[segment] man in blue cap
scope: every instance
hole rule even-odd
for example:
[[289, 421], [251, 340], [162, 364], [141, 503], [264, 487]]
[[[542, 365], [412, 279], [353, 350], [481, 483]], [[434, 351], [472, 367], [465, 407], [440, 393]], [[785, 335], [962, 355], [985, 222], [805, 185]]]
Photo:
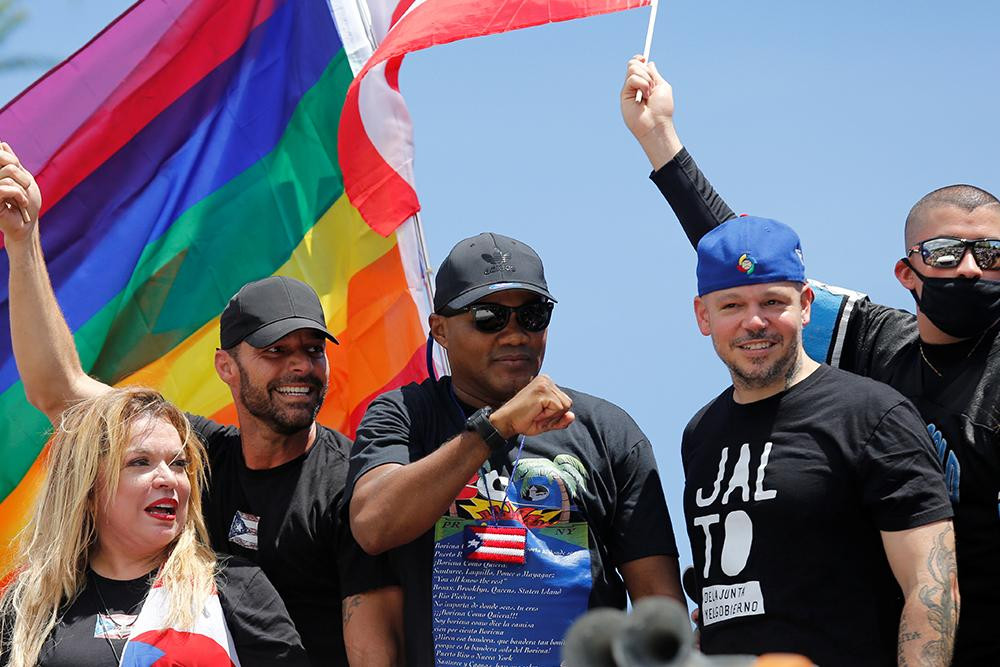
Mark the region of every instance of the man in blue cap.
[[[916, 307], [913, 313], [872, 302], [864, 293], [811, 281], [815, 293], [814, 324], [807, 333], [804, 347], [814, 359], [889, 384], [914, 403], [933, 438], [954, 510], [958, 567], [961, 571], [962, 621], [955, 642], [954, 665], [993, 664], [1000, 653], [1000, 633], [995, 632], [995, 611], [1000, 605], [1000, 511], [1000, 244], [1000, 199], [979, 187], [958, 183], [925, 194], [910, 210], [905, 220], [903, 256], [893, 255], [894, 271], [899, 283], [912, 294]], [[655, 169], [650, 177], [672, 208], [693, 246], [712, 228], [736, 216], [682, 144], [673, 123], [674, 101], [671, 85], [658, 74], [654, 65], [633, 57], [621, 95], [623, 117]], [[643, 91], [643, 104], [635, 104], [636, 90]]]
[[958, 597], [950, 503], [932, 444], [916, 409], [901, 395], [885, 385], [813, 361], [803, 351], [802, 330], [809, 323], [814, 293], [805, 281], [802, 250], [796, 232], [778, 221], [743, 217], [726, 222], [704, 236], [698, 245], [698, 294], [693, 305], [700, 331], [712, 339], [716, 352], [730, 370], [733, 384], [698, 413], [685, 428], [682, 445], [685, 517], [693, 554], [702, 649], [706, 653], [800, 653], [820, 665], [949, 664], [958, 616]]

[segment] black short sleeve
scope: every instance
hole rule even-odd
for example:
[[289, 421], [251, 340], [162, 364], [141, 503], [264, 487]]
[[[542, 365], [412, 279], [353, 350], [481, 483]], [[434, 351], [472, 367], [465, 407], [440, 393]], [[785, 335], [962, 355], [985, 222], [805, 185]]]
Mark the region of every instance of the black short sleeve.
[[656, 555], [678, 556], [678, 552], [662, 486], [651, 445], [644, 438], [630, 448], [624, 460], [615, 470], [615, 477], [618, 484], [618, 500], [612, 521], [612, 532], [610, 536], [610, 551], [617, 566], [639, 558]]
[[860, 454], [859, 469], [863, 498], [880, 530], [895, 531], [913, 528], [952, 516], [952, 509], [943, 482], [943, 471], [934, 453], [929, 435], [918, 413], [907, 400], [886, 411]]
[[351, 453], [345, 498], [349, 502], [356, 480], [375, 467], [389, 463], [408, 464], [411, 460], [410, 440], [411, 436], [411, 420], [408, 412], [403, 405], [400, 392], [391, 392], [375, 399], [369, 406], [359, 426]]
[[242, 559], [229, 558], [218, 577], [220, 596], [227, 623], [235, 645], [240, 662], [245, 667], [268, 667], [277, 664], [307, 667], [310, 663], [302, 646], [300, 637], [289, 617], [286, 607], [271, 583], [259, 568]]
[[234, 439], [239, 442], [239, 431], [236, 427], [223, 425], [201, 416], [185, 413], [193, 429], [200, 437], [206, 448], [210, 461], [215, 454], [217, 448]]

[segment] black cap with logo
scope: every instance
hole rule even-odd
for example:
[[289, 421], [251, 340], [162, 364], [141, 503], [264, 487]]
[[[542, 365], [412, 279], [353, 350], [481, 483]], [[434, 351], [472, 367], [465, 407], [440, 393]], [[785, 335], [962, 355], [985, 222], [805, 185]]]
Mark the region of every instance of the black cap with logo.
[[531, 247], [521, 242], [499, 234], [486, 232], [459, 242], [444, 260], [437, 272], [434, 308], [436, 313], [463, 308], [494, 292], [519, 289], [534, 292], [552, 301], [556, 301], [548, 291], [541, 259]]
[[336, 344], [336, 339], [326, 328], [323, 308], [315, 291], [308, 285], [295, 279], [281, 276], [272, 276], [244, 285], [231, 299], [220, 317], [220, 341], [222, 349], [228, 349], [244, 341], [253, 347], [262, 348], [270, 345], [287, 334], [300, 329], [314, 329]]

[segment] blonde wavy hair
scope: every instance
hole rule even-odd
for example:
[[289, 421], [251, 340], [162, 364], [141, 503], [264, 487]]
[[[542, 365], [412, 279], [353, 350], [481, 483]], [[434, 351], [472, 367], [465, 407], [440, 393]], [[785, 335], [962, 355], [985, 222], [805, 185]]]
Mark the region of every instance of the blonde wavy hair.
[[131, 387], [115, 389], [72, 405], [63, 414], [48, 447], [47, 475], [31, 519], [19, 536], [13, 576], [0, 601], [3, 643], [9, 653], [9, 667], [29, 667], [35, 665], [44, 642], [60, 619], [60, 610], [75, 599], [85, 587], [90, 553], [96, 543], [99, 485], [103, 479], [104, 498], [113, 499], [127, 448], [134, 435], [134, 428], [147, 418], [161, 420], [175, 427], [181, 439], [191, 488], [185, 523], [178, 537], [165, 548], [159, 578], [169, 596], [168, 627], [191, 628], [208, 595], [212, 594], [217, 565], [216, 557], [210, 547], [201, 509], [201, 492], [206, 480], [206, 454], [184, 414], [153, 389]]

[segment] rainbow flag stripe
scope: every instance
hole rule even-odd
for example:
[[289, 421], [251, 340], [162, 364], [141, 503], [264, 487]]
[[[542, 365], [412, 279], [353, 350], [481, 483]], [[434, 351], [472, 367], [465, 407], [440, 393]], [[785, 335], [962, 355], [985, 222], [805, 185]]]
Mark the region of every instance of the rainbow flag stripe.
[[[328, 346], [332, 384], [319, 421], [350, 435], [372, 397], [397, 385], [424, 377], [425, 324], [429, 303], [418, 229], [412, 219], [383, 235], [374, 231], [345, 197], [338, 153], [338, 126], [345, 93], [354, 75], [326, 0], [149, 0], [137, 3], [79, 51], [0, 110], [0, 137], [12, 145], [42, 187], [41, 239], [53, 283], [87, 373], [112, 384], [143, 384], [155, 387], [186, 410], [232, 424], [236, 418], [228, 388], [216, 377], [211, 357], [218, 344], [218, 314], [243, 283], [270, 275], [292, 275], [312, 285], [321, 296], [330, 327], [342, 344]], [[49, 424], [26, 400], [11, 351], [6, 283], [2, 281], [0, 323], [0, 507], [0, 575], [9, 568], [7, 541], [23, 524], [43, 474], [41, 462]], [[6, 253], [0, 253], [0, 275], [9, 270]]]

